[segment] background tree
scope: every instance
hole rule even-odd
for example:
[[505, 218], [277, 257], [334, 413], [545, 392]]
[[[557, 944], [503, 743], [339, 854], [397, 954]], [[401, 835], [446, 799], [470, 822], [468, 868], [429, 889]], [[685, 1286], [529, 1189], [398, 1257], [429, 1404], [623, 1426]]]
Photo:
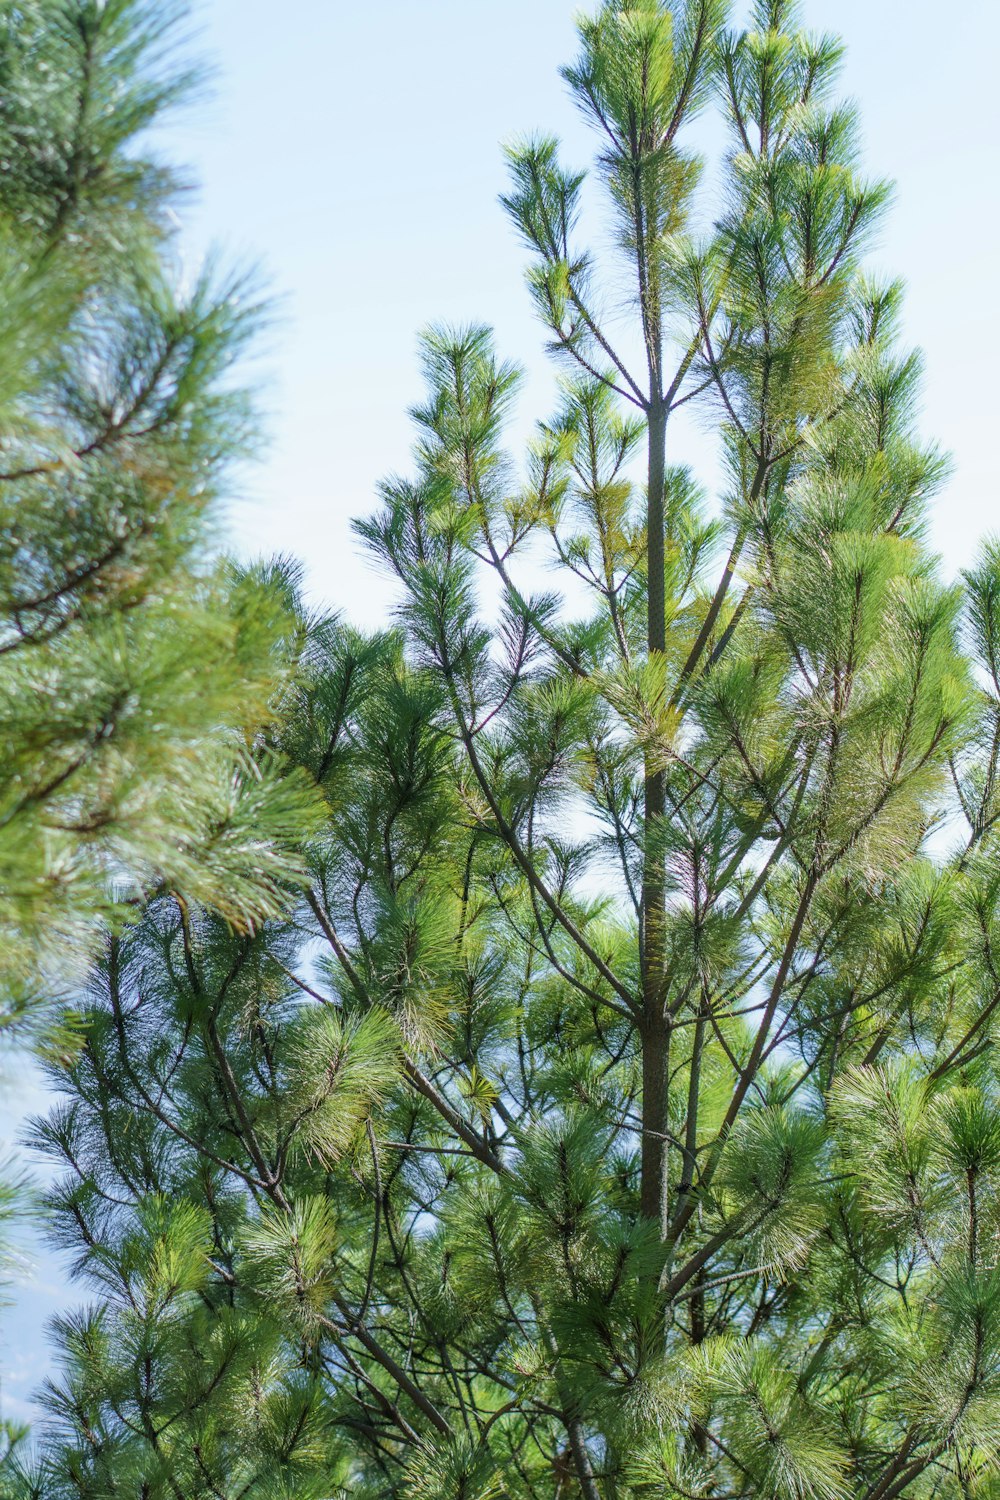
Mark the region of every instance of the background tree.
[[[991, 1496], [1000, 1446], [1000, 1287], [997, 1280], [997, 757], [1000, 746], [1000, 552], [992, 545], [958, 588], [942, 585], [920, 532], [945, 465], [911, 425], [919, 362], [897, 344], [899, 289], [865, 279], [860, 254], [887, 195], [858, 176], [855, 118], [832, 94], [839, 44], [805, 35], [786, 0], [758, 0], [749, 29], [732, 33], [710, 0], [614, 0], [581, 26], [581, 57], [564, 75], [599, 137], [597, 176], [615, 215], [617, 265], [607, 274], [577, 241], [583, 183], [546, 139], [513, 148], [508, 208], [531, 251], [530, 285], [566, 374], [560, 407], [517, 470], [503, 444], [518, 377], [481, 328], [429, 334], [414, 479], [391, 482], [361, 533], [401, 584], [398, 629], [364, 639], [336, 620], [300, 619], [297, 668], [264, 744], [310, 775], [326, 804], [300, 912], [247, 935], [165, 894], [106, 946], [81, 1023], [87, 1044], [60, 1076], [65, 1101], [36, 1134], [66, 1174], [51, 1197], [59, 1227], [102, 1301], [61, 1330], [67, 1361], [46, 1397], [55, 1421], [36, 1471], [9, 1470], [12, 1493], [99, 1497], [306, 1494], [454, 1499]], [[698, 174], [683, 128], [713, 98], [732, 126], [722, 211], [707, 243], [695, 236]], [[724, 445], [726, 488], [714, 506], [669, 458], [670, 417], [682, 401], [702, 402]], [[609, 340], [607, 309], [628, 273], [637, 320], [631, 348]], [[533, 595], [525, 581], [539, 543], [550, 546], [567, 588]]]
[[254, 436], [253, 413], [230, 368], [260, 319], [251, 285], [206, 272], [187, 285], [178, 283], [170, 209], [181, 183], [148, 152], [149, 128], [198, 81], [179, 56], [179, 9], [138, 0], [31, 0], [0, 6], [0, 657], [0, 927], [6, 1016], [17, 1017], [38, 987], [38, 969], [89, 943], [110, 911], [109, 881], [124, 881], [126, 894], [164, 879], [240, 922], [277, 909], [277, 886], [286, 862], [267, 846], [268, 833], [289, 831], [294, 787], [276, 798], [241, 750], [242, 727], [262, 717], [280, 665], [273, 648], [287, 625], [280, 602], [251, 579], [236, 580], [206, 566], [210, 514], [228, 463]]

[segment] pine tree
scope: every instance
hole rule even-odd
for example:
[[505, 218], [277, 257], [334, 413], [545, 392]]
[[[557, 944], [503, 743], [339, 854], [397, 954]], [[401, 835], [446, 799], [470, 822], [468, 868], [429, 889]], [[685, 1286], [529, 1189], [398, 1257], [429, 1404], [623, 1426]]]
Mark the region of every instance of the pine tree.
[[182, 182], [148, 152], [149, 130], [198, 80], [182, 60], [181, 14], [173, 5], [135, 0], [22, 0], [0, 6], [0, 937], [5, 1018], [18, 1019], [41, 988], [37, 974], [92, 943], [121, 900], [164, 881], [242, 922], [275, 911], [287, 859], [267, 847], [267, 832], [290, 832], [295, 795], [291, 785], [275, 797], [246, 756], [245, 736], [262, 716], [282, 667], [274, 650], [288, 624], [280, 598], [258, 581], [209, 566], [211, 512], [228, 464], [253, 439], [253, 410], [230, 370], [261, 317], [251, 281], [206, 272], [184, 287], [174, 249], [172, 205]]
[[[928, 505], [948, 466], [912, 425], [920, 360], [899, 346], [900, 288], [866, 278], [862, 253], [888, 194], [859, 176], [856, 117], [834, 96], [840, 44], [804, 34], [789, 0], [758, 0], [748, 30], [731, 32], [716, 0], [612, 0], [580, 28], [581, 57], [564, 75], [598, 137], [596, 178], [614, 215], [616, 267], [607, 269], [578, 242], [584, 182], [546, 138], [513, 147], [507, 209], [531, 251], [530, 286], [565, 376], [560, 407], [518, 468], [504, 443], [519, 378], [482, 328], [428, 334], [413, 478], [389, 482], [360, 533], [401, 585], [396, 628], [364, 638], [340, 620], [299, 616], [297, 669], [261, 746], [307, 774], [325, 800], [300, 911], [239, 935], [212, 913], [162, 893], [105, 948], [80, 1022], [87, 1044], [57, 1077], [64, 1101], [36, 1135], [65, 1173], [51, 1197], [58, 1232], [100, 1301], [60, 1329], [65, 1366], [46, 1394], [53, 1421], [37, 1466], [9, 1474], [11, 1494], [83, 1497], [363, 1496], [437, 1500], [987, 1497], [1000, 1493], [1000, 1111], [996, 1105], [1000, 549], [993, 543], [957, 586], [944, 585], [923, 537]], [[708, 241], [699, 236], [699, 165], [686, 144], [691, 117], [714, 101], [732, 128], [722, 208]], [[671, 419], [682, 402], [700, 403], [725, 452], [725, 493], [710, 499], [670, 456]], [[607, 332], [627, 274], [636, 318], [632, 350]], [[524, 580], [545, 546], [565, 587], [532, 594]]]

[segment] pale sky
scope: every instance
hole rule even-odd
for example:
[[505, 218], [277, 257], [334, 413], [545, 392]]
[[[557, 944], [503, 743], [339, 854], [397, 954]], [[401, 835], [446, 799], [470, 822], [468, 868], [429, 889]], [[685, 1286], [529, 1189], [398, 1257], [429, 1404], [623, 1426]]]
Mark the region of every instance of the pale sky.
[[[574, 55], [573, 0], [383, 0], [377, 5], [325, 0], [206, 0], [204, 44], [220, 65], [214, 103], [199, 109], [171, 139], [171, 150], [192, 161], [203, 186], [197, 203], [184, 208], [187, 243], [220, 242], [234, 256], [261, 260], [285, 308], [267, 393], [274, 445], [252, 484], [258, 504], [240, 504], [232, 514], [233, 539], [249, 549], [291, 550], [305, 559], [316, 594], [375, 624], [385, 596], [349, 540], [348, 519], [369, 509], [378, 477], [407, 465], [410, 434], [406, 412], [421, 390], [415, 360], [415, 333], [431, 320], [491, 322], [503, 353], [526, 365], [533, 377], [522, 406], [524, 429], [550, 407], [548, 368], [522, 279], [524, 256], [496, 200], [505, 183], [499, 141], [540, 128], [565, 138], [567, 161], [586, 164], [591, 139], [567, 98], [556, 69]], [[924, 432], [954, 454], [955, 480], [939, 505], [934, 540], [951, 572], [970, 560], [978, 535], [996, 524], [995, 397], [989, 372], [1000, 329], [995, 293], [1000, 119], [995, 70], [1000, 43], [1000, 6], [987, 0], [946, 7], [922, 0], [803, 0], [807, 26], [840, 32], [848, 44], [843, 90], [860, 103], [870, 172], [896, 179], [897, 195], [874, 258], [878, 268], [907, 280], [906, 335], [926, 352]]]
[[[522, 281], [524, 256], [496, 201], [505, 183], [499, 141], [538, 129], [564, 137], [568, 163], [586, 165], [590, 140], [566, 98], [556, 70], [574, 55], [573, 0], [361, 0], [195, 0], [200, 47], [217, 65], [213, 97], [163, 134], [164, 154], [190, 164], [201, 190], [181, 207], [182, 243], [190, 267], [213, 245], [230, 261], [261, 263], [281, 310], [269, 336], [263, 395], [271, 446], [229, 507], [227, 542], [245, 553], [288, 551], [306, 562], [311, 594], [371, 627], [383, 617], [388, 593], [350, 539], [349, 519], [370, 509], [379, 477], [406, 469], [410, 439], [407, 409], [420, 395], [415, 334], [431, 321], [492, 323], [502, 352], [528, 368], [520, 429], [548, 413], [553, 385]], [[906, 279], [906, 336], [926, 354], [922, 432], [953, 454], [955, 476], [937, 506], [931, 538], [950, 575], [972, 560], [979, 536], [998, 527], [997, 411], [992, 370], [1000, 334], [996, 284], [1000, 118], [995, 66], [1000, 50], [1000, 4], [990, 0], [948, 6], [915, 0], [802, 0], [808, 27], [840, 32], [848, 46], [842, 86], [861, 106], [869, 172], [896, 180], [896, 199], [872, 262], [877, 269]], [[18, 1419], [47, 1365], [43, 1323], [73, 1297], [54, 1258], [35, 1248], [36, 1270], [19, 1275], [14, 1307], [0, 1311], [0, 1413]], [[0, 1080], [0, 1137], [16, 1137], [19, 1115], [44, 1106], [28, 1074], [16, 1060]], [[673, 458], [692, 459], [712, 478], [711, 438], [681, 428]], [[707, 129], [700, 149], [714, 150], [720, 138]]]

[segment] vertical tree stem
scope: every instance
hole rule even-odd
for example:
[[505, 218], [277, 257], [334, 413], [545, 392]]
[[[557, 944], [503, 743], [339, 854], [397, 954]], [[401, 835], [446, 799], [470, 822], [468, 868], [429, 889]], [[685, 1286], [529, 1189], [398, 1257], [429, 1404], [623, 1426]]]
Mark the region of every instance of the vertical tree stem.
[[[644, 782], [645, 845], [642, 889], [642, 1021], [640, 1031], [642, 1054], [642, 1090], [641, 1211], [645, 1216], [658, 1219], [664, 1231], [669, 1221], [668, 1149], [667, 1134], [668, 1114], [669, 1026], [665, 1013], [663, 987], [665, 964], [665, 864], [658, 829], [665, 812], [665, 772], [653, 753], [647, 752]], [[661, 401], [654, 399], [648, 411], [647, 569], [647, 646], [651, 657], [665, 649], [665, 543], [664, 502], [666, 411]]]

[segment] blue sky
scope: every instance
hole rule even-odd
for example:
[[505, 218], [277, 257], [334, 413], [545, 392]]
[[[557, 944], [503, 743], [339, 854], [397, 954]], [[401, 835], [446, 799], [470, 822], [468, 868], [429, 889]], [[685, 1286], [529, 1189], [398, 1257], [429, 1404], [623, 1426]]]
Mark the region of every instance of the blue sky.
[[[266, 402], [271, 412], [272, 448], [252, 484], [258, 504], [241, 503], [232, 513], [233, 538], [248, 548], [287, 548], [304, 557], [316, 592], [359, 616], [375, 620], [384, 601], [377, 578], [354, 560], [347, 519], [369, 507], [378, 477], [406, 466], [410, 436], [405, 411], [419, 393], [415, 332], [431, 320], [492, 322], [503, 352], [526, 364], [531, 377], [523, 406], [525, 424], [549, 408], [550, 377], [522, 283], [523, 255], [496, 201], [505, 181], [499, 140], [541, 127], [564, 136], [568, 160], [586, 163], [590, 139], [566, 97], [556, 69], [574, 54], [573, 0], [383, 0], [379, 5], [320, 0], [210, 0], [203, 9], [205, 46], [221, 66], [213, 105], [197, 110], [172, 137], [171, 148], [194, 163], [203, 191], [183, 214], [191, 249], [219, 240], [233, 256], [261, 259], [284, 306]], [[897, 180], [897, 198], [874, 257], [878, 266], [908, 281], [907, 334], [927, 355], [924, 430], [955, 455], [956, 479], [939, 508], [934, 538], [950, 572], [970, 559], [977, 535], [995, 522], [994, 395], [988, 369], [1000, 321], [994, 296], [998, 209], [996, 56], [1000, 45], [1000, 7], [985, 3], [946, 7], [924, 0], [803, 0], [807, 26], [840, 31], [848, 45], [843, 88], [861, 104], [870, 171]], [[702, 463], [711, 457], [703, 442], [690, 450]]]
[[[548, 413], [553, 384], [522, 283], [523, 255], [496, 202], [505, 182], [499, 141], [540, 128], [564, 136], [568, 161], [587, 163], [589, 139], [565, 97], [556, 69], [574, 54], [571, 0], [380, 0], [380, 4], [316, 0], [200, 0], [195, 9], [199, 49], [217, 64], [213, 95], [163, 133], [163, 153], [189, 164], [201, 188], [179, 207], [184, 264], [192, 270], [211, 245], [231, 261], [260, 263], [279, 305], [259, 371], [269, 444], [260, 464], [242, 476], [226, 516], [226, 541], [244, 553], [285, 551], [304, 560], [311, 595], [371, 626], [379, 622], [389, 595], [350, 540], [349, 519], [370, 508], [379, 477], [406, 468], [410, 436], [406, 410], [420, 395], [415, 334], [430, 321], [493, 323], [501, 350], [528, 371], [518, 430]], [[947, 7], [922, 0], [802, 0], [808, 27], [839, 32], [848, 44], [843, 90], [861, 103], [869, 171], [895, 179], [898, 191], [872, 263], [907, 281], [906, 333], [927, 357], [922, 430], [954, 455], [955, 476], [937, 506], [931, 539], [950, 575], [972, 560], [978, 537], [998, 526], [997, 398], [993, 372], [1000, 331], [995, 269], [1000, 226], [1000, 105], [995, 73], [1000, 44], [1000, 7], [988, 0]], [[18, 1417], [46, 1365], [43, 1322], [68, 1296], [59, 1264], [36, 1248], [36, 1270], [19, 1275], [14, 1307], [0, 1314], [0, 1412]], [[41, 1107], [36, 1082], [19, 1060], [9, 1060], [0, 1084], [0, 1136], [12, 1137], [25, 1110]], [[681, 427], [673, 457], [693, 461], [710, 481], [715, 457], [709, 433]], [[718, 135], [705, 128], [699, 147], [717, 150]]]

